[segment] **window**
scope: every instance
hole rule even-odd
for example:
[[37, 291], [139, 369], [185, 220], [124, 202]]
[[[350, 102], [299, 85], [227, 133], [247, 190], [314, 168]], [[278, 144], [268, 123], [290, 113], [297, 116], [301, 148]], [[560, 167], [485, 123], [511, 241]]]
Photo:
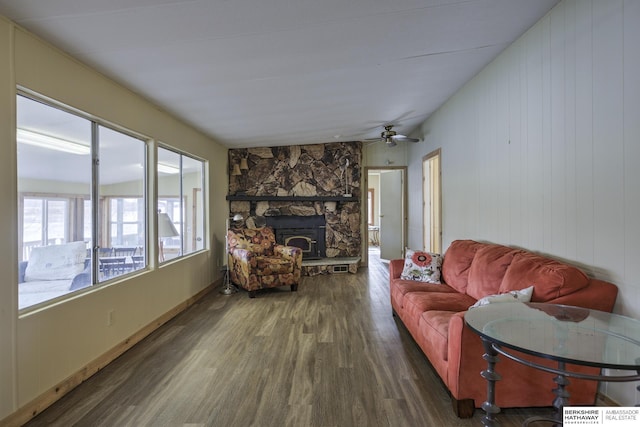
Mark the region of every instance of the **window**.
[[[23, 309], [60, 297], [76, 290], [114, 279], [144, 268], [148, 263], [147, 253], [148, 231], [147, 221], [149, 217], [147, 195], [147, 142], [129, 132], [106, 126], [63, 107], [43, 102], [30, 95], [18, 95], [16, 99], [17, 111], [17, 142], [19, 231], [18, 235], [19, 271], [19, 308]], [[185, 153], [159, 147], [157, 167], [158, 211], [167, 216], [168, 231], [158, 226], [161, 262], [205, 249], [204, 162]], [[51, 262], [52, 257], [61, 260], [59, 266]], [[52, 275], [50, 268], [58, 269]]]
[[51, 244], [62, 244], [68, 241], [68, 208], [69, 202], [64, 199], [58, 199], [38, 197], [24, 197], [23, 202], [23, 224], [25, 224], [22, 235], [23, 243], [22, 260], [28, 260], [31, 248], [39, 246], [45, 246]]
[[110, 219], [109, 224], [110, 230], [109, 234], [110, 236], [108, 246], [114, 247], [123, 246], [140, 246], [144, 244], [144, 219], [145, 215], [144, 204], [144, 198], [108, 198]]
[[145, 180], [146, 142], [120, 131], [110, 128], [66, 110], [19, 94], [16, 99], [17, 111], [17, 170], [19, 219], [18, 252], [21, 263], [19, 271], [19, 309], [29, 307], [64, 295], [70, 292], [127, 274], [145, 266], [146, 230], [146, 184]]
[[[166, 261], [204, 249], [204, 209], [203, 196], [204, 162], [187, 155], [167, 148], [159, 147], [157, 168], [158, 180], [158, 232], [160, 252], [159, 257], [160, 262]], [[166, 213], [170, 222], [164, 222], [162, 219]]]

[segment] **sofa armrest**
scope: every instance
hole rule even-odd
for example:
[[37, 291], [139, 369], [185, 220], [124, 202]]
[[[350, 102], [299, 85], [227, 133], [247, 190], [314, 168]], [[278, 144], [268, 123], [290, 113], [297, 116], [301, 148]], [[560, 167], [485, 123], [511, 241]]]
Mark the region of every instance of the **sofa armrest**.
[[545, 302], [551, 304], [559, 304], [575, 306], [598, 310], [606, 312], [612, 312], [618, 293], [618, 287], [611, 283], [596, 279], [590, 279], [589, 284], [585, 287], [574, 292]]
[[275, 245], [274, 248], [274, 255], [280, 255], [285, 258], [290, 260], [297, 261], [298, 257], [301, 261], [302, 257], [302, 249], [293, 246]]
[[251, 250], [236, 248], [229, 254], [229, 276], [232, 282], [241, 286], [246, 289], [249, 285], [250, 281], [250, 273], [251, 269], [250, 267], [255, 255]]
[[[480, 376], [481, 371], [487, 368], [487, 362], [483, 359], [484, 349], [480, 337], [465, 324], [464, 317], [466, 310], [453, 315], [449, 322], [448, 356], [447, 385], [453, 398], [460, 400], [486, 395], [486, 381]], [[482, 400], [474, 399], [476, 408], [480, 406]]]
[[247, 249], [244, 249], [236, 248], [229, 254], [232, 259], [238, 262], [246, 263], [250, 263], [250, 262], [254, 256], [254, 252], [251, 251]]
[[18, 279], [18, 283], [23, 283], [26, 270], [28, 263], [28, 261], [23, 261], [19, 263], [19, 269], [18, 273], [19, 275]]
[[390, 279], [395, 279], [400, 278], [404, 267], [404, 260], [402, 259], [395, 259], [390, 261], [389, 266], [389, 275]]
[[91, 285], [91, 275], [90, 266], [88, 266], [80, 273], [74, 277], [70, 286], [69, 290], [73, 291], [87, 287]]

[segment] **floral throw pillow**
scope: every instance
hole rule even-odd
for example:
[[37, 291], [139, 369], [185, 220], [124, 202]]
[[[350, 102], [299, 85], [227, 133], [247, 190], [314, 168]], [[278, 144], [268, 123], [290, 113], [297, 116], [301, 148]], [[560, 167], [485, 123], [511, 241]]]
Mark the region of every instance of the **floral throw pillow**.
[[401, 276], [402, 279], [408, 280], [412, 280], [431, 283], [440, 284], [441, 269], [442, 263], [442, 255], [438, 254], [421, 251], [414, 251], [410, 249], [407, 249], [405, 258], [404, 267]]

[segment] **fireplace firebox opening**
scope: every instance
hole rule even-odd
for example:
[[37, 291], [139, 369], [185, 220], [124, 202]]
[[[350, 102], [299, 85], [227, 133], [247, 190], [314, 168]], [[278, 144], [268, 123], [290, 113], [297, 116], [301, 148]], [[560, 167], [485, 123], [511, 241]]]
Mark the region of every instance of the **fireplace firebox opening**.
[[277, 243], [284, 245], [298, 247], [302, 249], [303, 253], [303, 259], [318, 259], [326, 257], [326, 222], [324, 216], [320, 215], [312, 216], [282, 216], [266, 217], [267, 226], [273, 227]]

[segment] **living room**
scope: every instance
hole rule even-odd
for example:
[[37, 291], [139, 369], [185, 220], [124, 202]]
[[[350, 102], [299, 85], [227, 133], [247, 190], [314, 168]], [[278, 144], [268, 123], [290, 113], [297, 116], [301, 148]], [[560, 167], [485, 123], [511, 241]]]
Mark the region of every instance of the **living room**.
[[[2, 270], [6, 272], [0, 292], [0, 420], [7, 419], [32, 402], [50, 403], [77, 384], [67, 380], [82, 370], [102, 370], [101, 357], [122, 352], [131, 336], [150, 331], [180, 311], [202, 292], [220, 284], [226, 218], [228, 214], [228, 149], [208, 136], [3, 17], [0, 21], [0, 81], [5, 83], [0, 90], [0, 137], [5, 155], [0, 159], [3, 194], [10, 202], [2, 206]], [[408, 206], [408, 248], [423, 248], [422, 157], [440, 147], [442, 155], [443, 251], [456, 239], [473, 239], [505, 244], [552, 256], [577, 266], [591, 276], [615, 283], [619, 289], [614, 313], [640, 319], [637, 278], [639, 274], [640, 196], [636, 183], [640, 181], [638, 138], [640, 134], [640, 55], [636, 47], [640, 34], [640, 3], [631, 1], [562, 1], [410, 134], [424, 142], [388, 148], [383, 143], [363, 147], [362, 166], [378, 167], [390, 163], [407, 168]], [[30, 91], [151, 137], [208, 162], [206, 208], [209, 216], [207, 236], [211, 248], [175, 262], [156, 264], [158, 247], [148, 247], [152, 268], [124, 282], [82, 293], [62, 302], [24, 314], [19, 313], [16, 285], [18, 281], [16, 151], [16, 88]], [[629, 406], [639, 403], [634, 384], [601, 383], [601, 393], [620, 405]], [[105, 322], [111, 311], [112, 323]]]

